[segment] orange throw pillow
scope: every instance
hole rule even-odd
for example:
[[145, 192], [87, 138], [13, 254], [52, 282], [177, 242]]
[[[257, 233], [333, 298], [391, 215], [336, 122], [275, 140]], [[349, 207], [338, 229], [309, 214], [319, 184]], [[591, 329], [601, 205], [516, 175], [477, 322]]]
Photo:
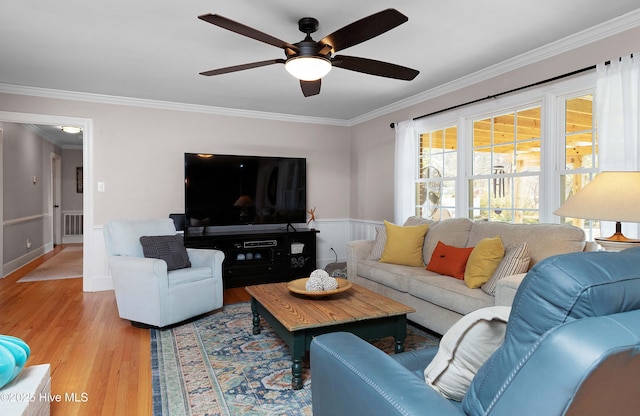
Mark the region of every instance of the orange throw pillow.
[[474, 247], [462, 248], [446, 245], [439, 240], [426, 269], [440, 274], [454, 277], [463, 281], [467, 261]]

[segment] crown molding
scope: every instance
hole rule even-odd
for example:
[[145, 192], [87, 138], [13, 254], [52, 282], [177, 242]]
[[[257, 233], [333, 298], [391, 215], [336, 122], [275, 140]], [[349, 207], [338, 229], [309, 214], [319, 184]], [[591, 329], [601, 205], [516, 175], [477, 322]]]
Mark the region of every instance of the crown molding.
[[0, 93], [13, 94], [55, 99], [78, 101], [105, 104], [129, 106], [200, 113], [224, 116], [239, 117], [277, 121], [349, 127], [349, 120], [294, 115], [281, 113], [266, 112], [200, 105], [154, 100], [89, 93], [7, 84], [0, 83]]
[[349, 126], [353, 126], [379, 117], [438, 97], [487, 80], [527, 66], [595, 42], [640, 26], [640, 9], [628, 13], [535, 49], [498, 63], [484, 69], [407, 98], [363, 115], [349, 120]]
[[540, 47], [455, 80], [441, 85], [349, 120], [304, 116], [200, 105], [97, 94], [6, 84], [0, 84], [0, 93], [13, 94], [58, 99], [169, 110], [202, 113], [216, 115], [301, 123], [350, 127], [412, 106], [487, 80], [592, 43], [640, 26], [640, 9], [634, 11]]

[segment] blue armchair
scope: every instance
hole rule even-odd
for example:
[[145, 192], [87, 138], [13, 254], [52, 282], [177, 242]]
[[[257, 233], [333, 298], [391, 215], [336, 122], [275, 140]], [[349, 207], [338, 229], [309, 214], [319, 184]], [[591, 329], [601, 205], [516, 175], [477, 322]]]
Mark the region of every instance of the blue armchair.
[[390, 356], [347, 332], [322, 335], [314, 339], [311, 346], [312, 395], [314, 415], [494, 415], [636, 415], [640, 406], [640, 249], [630, 249], [619, 253], [599, 252], [574, 253], [549, 258], [538, 263], [527, 275], [517, 292], [507, 326], [504, 343], [484, 364], [476, 374], [462, 402], [447, 400], [425, 383], [423, 371], [436, 354], [437, 347]]
[[222, 264], [225, 254], [219, 250], [186, 249], [191, 267], [173, 270], [169, 270], [165, 260], [154, 258], [145, 258], [140, 236], [171, 236], [177, 234], [172, 218], [165, 219], [133, 220], [111, 220], [105, 225], [104, 234], [108, 257], [109, 266], [113, 280], [118, 311], [121, 318], [131, 320], [134, 325], [158, 327], [166, 327], [222, 307], [223, 299]]

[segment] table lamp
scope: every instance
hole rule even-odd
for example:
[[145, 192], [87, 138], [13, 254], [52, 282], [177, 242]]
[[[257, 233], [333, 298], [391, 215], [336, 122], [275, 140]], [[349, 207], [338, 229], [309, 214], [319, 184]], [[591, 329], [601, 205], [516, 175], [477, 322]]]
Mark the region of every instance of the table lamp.
[[609, 237], [604, 238], [600, 237], [594, 239], [605, 248], [625, 248], [632, 245], [640, 244], [640, 240], [630, 239], [624, 236], [621, 231], [621, 222], [640, 222], [640, 172], [634, 171], [609, 171], [599, 173], [592, 181], [570, 198], [556, 210], [554, 214], [565, 217], [607, 221], [612, 221], [616, 223], [616, 232]]

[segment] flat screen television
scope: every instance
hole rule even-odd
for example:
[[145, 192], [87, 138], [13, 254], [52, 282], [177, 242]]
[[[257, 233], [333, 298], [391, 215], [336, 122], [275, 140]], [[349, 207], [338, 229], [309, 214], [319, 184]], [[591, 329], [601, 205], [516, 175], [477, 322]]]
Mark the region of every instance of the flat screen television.
[[269, 224], [290, 224], [306, 222], [306, 158], [249, 156], [185, 153], [185, 218], [187, 227], [231, 226], [238, 225]]

